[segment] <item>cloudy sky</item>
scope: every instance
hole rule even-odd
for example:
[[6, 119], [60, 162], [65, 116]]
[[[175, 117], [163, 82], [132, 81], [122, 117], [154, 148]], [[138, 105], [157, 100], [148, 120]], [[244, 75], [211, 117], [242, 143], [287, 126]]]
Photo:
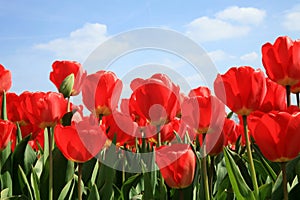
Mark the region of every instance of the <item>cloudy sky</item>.
[[[294, 39], [300, 38], [300, 1], [283, 1], [217, 0], [206, 1], [192, 0], [187, 1], [171, 0], [128, 1], [116, 0], [104, 1], [100, 0], [88, 1], [84, 3], [77, 1], [39, 1], [35, 0], [21, 1], [10, 1], [0, 0], [0, 23], [1, 27], [0, 36], [0, 63], [12, 71], [13, 79], [12, 91], [19, 93], [25, 90], [36, 91], [42, 91], [57, 90], [49, 80], [49, 74], [51, 70], [51, 64], [56, 60], [75, 60], [84, 64], [91, 53], [104, 42], [125, 32], [148, 27], [155, 27], [175, 31], [197, 43], [211, 58], [217, 70], [222, 73], [232, 66], [250, 65], [256, 68], [262, 67], [261, 60], [261, 46], [267, 42], [273, 43], [278, 36], [287, 35]], [[124, 73], [140, 75], [147, 68], [161, 72], [164, 67], [178, 75], [179, 79], [173, 81], [179, 84], [182, 82], [180, 75], [184, 76], [185, 80], [194, 88], [199, 82], [199, 76], [192, 72], [191, 67], [188, 62], [177, 55], [167, 52], [151, 49], [132, 52], [122, 56], [112, 64], [111, 69], [124, 78]], [[125, 48], [121, 45], [112, 44], [111, 49]], [[136, 71], [131, 68], [138, 66], [145, 67]], [[99, 69], [104, 66], [93, 66]], [[178, 40], [173, 40], [175, 46]]]

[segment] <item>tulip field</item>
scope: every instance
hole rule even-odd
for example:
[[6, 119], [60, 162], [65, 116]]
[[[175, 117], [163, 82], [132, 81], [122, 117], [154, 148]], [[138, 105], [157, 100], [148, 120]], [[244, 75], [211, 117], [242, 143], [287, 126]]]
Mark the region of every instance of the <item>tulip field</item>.
[[[261, 49], [263, 69], [255, 69], [250, 66], [240, 66], [228, 67], [228, 71], [215, 77], [213, 88], [199, 86], [185, 93], [165, 74], [157, 73], [145, 79], [137, 78], [130, 82], [131, 93], [128, 99], [121, 98], [123, 83], [114, 72], [102, 70], [88, 75], [81, 63], [66, 60], [53, 62], [49, 78], [58, 91], [40, 92], [25, 91], [20, 94], [10, 92], [13, 78], [8, 66], [0, 66], [0, 199], [57, 200], [71, 199], [84, 200], [133, 200], [168, 199], [181, 200], [185, 199], [198, 200], [229, 200], [233, 199], [242, 200], [270, 199], [275, 200], [299, 199], [300, 191], [300, 40], [293, 40], [287, 36], [280, 36], [272, 43], [263, 44]], [[82, 105], [77, 105], [71, 100], [80, 93], [82, 97]]]

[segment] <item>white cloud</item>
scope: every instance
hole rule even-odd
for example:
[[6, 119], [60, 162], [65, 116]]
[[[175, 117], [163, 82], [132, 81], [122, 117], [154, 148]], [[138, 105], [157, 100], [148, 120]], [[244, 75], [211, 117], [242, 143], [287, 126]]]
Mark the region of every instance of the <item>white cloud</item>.
[[215, 14], [215, 17], [203, 16], [195, 19], [186, 26], [186, 35], [199, 42], [215, 41], [217, 40], [233, 38], [244, 36], [248, 34], [251, 30], [254, 25], [260, 24], [263, 20], [266, 14], [265, 10], [261, 10], [256, 8], [249, 7], [245, 8], [235, 6], [227, 8], [226, 9]]
[[223, 39], [232, 38], [245, 35], [250, 31], [250, 27], [246, 26], [234, 25], [228, 22], [219, 19], [215, 19], [207, 17], [201, 17], [194, 20], [190, 23], [187, 25], [187, 29], [186, 34], [190, 37], [198, 41], [202, 42], [218, 40]]
[[261, 23], [264, 19], [266, 15], [266, 12], [263, 10], [251, 7], [243, 7], [231, 6], [233, 7], [229, 7], [222, 11], [217, 13], [216, 16], [216, 18], [223, 20], [233, 20], [243, 24], [252, 24], [257, 25]]
[[212, 51], [208, 53], [209, 57], [215, 62], [226, 60], [230, 59], [234, 59], [235, 57], [231, 55], [230, 55], [222, 50], [214, 50], [216, 51]]
[[291, 31], [300, 31], [300, 10], [298, 11], [293, 11], [286, 13], [284, 17], [283, 26], [287, 29]]
[[34, 45], [35, 49], [47, 50], [55, 53], [55, 56], [59, 59], [69, 59], [76, 60], [81, 62], [101, 43], [107, 39], [107, 29], [106, 25], [97, 23], [92, 24], [87, 22], [83, 27], [71, 32], [69, 36], [65, 38], [61, 38], [55, 39], [46, 43]]
[[254, 62], [258, 60], [259, 56], [256, 52], [251, 52], [249, 53], [248, 53], [244, 55], [243, 55], [239, 58], [243, 61], [250, 62]]

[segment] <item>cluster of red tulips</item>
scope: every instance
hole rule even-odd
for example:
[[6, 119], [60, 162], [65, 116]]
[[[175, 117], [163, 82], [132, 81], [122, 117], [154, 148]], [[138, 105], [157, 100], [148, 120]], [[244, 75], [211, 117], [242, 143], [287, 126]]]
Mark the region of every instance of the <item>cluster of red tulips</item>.
[[[55, 61], [50, 72], [50, 79], [60, 92], [24, 92], [19, 95], [9, 92], [11, 84], [11, 72], [0, 65], [1, 118], [0, 123], [0, 173], [1, 198], [40, 199], [204, 199], [294, 199], [300, 192], [300, 156], [300, 111], [299, 107], [300, 77], [300, 41], [294, 41], [285, 35], [277, 38], [274, 44], [267, 43], [262, 46], [262, 61], [267, 77], [262, 70], [248, 66], [232, 67], [225, 74], [217, 76], [214, 83], [214, 96], [209, 88], [202, 86], [191, 90], [188, 95], [183, 94], [180, 89], [167, 75], [158, 73], [146, 79], [136, 78], [130, 84], [132, 91], [129, 99], [120, 99], [122, 91], [122, 81], [112, 72], [103, 70], [88, 75], [79, 62], [71, 61]], [[76, 105], [71, 102], [71, 97], [81, 93], [83, 105]], [[295, 101], [291, 101], [291, 92], [295, 94]], [[88, 116], [84, 114], [84, 107], [89, 111]], [[143, 158], [143, 154], [150, 155], [150, 159]]]

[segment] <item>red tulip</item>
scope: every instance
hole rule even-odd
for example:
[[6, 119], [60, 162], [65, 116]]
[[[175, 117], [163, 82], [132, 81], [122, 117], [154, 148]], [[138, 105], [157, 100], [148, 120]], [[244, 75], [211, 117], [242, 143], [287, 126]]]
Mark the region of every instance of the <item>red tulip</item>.
[[50, 80], [54, 83], [58, 90], [60, 90], [62, 84], [66, 77], [73, 73], [74, 77], [74, 84], [70, 94], [71, 96], [75, 96], [79, 94], [81, 92], [81, 88], [84, 80], [87, 74], [85, 70], [84, 71], [80, 63], [73, 61], [55, 61], [52, 65], [53, 72], [50, 72]]
[[215, 97], [210, 95], [209, 89], [205, 87], [200, 87], [200, 88], [192, 90], [188, 96], [193, 96], [184, 100], [182, 107], [182, 121], [183, 121], [192, 128], [195, 132], [200, 134], [208, 132], [209, 128], [221, 130], [220, 127], [224, 126], [223, 125], [225, 114], [225, 106], [220, 100]]
[[12, 122], [0, 119], [0, 151], [4, 149], [5, 149], [5, 148], [10, 140], [11, 140], [11, 136], [14, 128], [15, 126]]
[[84, 105], [92, 112], [98, 117], [101, 116], [106, 116], [111, 114], [113, 110], [117, 108], [118, 103], [121, 93], [122, 88], [122, 84], [121, 80], [117, 78], [113, 72], [105, 71], [99, 71], [95, 73], [87, 76], [84, 82], [82, 90], [82, 96]]
[[54, 136], [57, 146], [62, 153], [67, 159], [75, 162], [82, 163], [87, 161], [91, 159], [97, 155], [104, 145], [106, 141], [104, 126], [98, 126], [98, 122], [93, 118], [85, 117], [79, 122], [72, 122], [71, 126], [67, 126], [57, 125], [54, 131]]
[[110, 140], [113, 140], [116, 134], [116, 139], [117, 145], [122, 146], [126, 143], [127, 144], [134, 145], [135, 143], [135, 135], [138, 126], [136, 122], [133, 122], [132, 118], [129, 116], [125, 114], [118, 111], [114, 111], [112, 114], [104, 118], [104, 123], [107, 127], [108, 131], [107, 135]]
[[139, 78], [132, 81], [130, 86], [133, 91], [129, 101], [129, 107], [130, 113], [134, 114], [137, 119], [144, 121], [156, 126], [166, 124], [174, 118], [178, 112], [178, 107], [180, 100], [179, 87], [174, 84], [166, 75], [160, 74], [156, 74], [151, 77], [145, 80]]
[[11, 88], [12, 83], [12, 79], [11, 72], [9, 70], [5, 69], [3, 65], [0, 64], [0, 93], [4, 93], [2, 92], [7, 91]]
[[223, 130], [223, 132], [225, 136], [225, 146], [229, 145], [230, 147], [234, 149], [238, 138], [241, 136], [243, 138], [242, 143], [242, 144], [246, 145], [245, 144], [244, 138], [242, 132], [243, 134], [243, 126], [240, 124], [238, 124], [234, 121], [229, 119], [225, 119]]
[[45, 92], [39, 92], [31, 93], [27, 92], [23, 94], [24, 96], [21, 103], [21, 106], [24, 111], [26, 116], [30, 123], [42, 129], [46, 127], [54, 127], [60, 120], [65, 113], [67, 109], [67, 102], [64, 98], [62, 94], [51, 92], [43, 93]]
[[299, 57], [300, 51], [300, 41], [294, 41], [290, 38], [286, 36], [282, 36], [277, 38], [274, 44], [267, 43], [262, 46], [262, 59], [264, 67], [269, 78], [280, 85], [287, 86], [287, 85], [291, 86], [298, 83], [300, 80], [300, 55]]
[[274, 82], [267, 78], [266, 81], [267, 91], [262, 104], [259, 109], [261, 111], [265, 112], [269, 112], [273, 110], [284, 110], [287, 108], [286, 101], [286, 91], [284, 87]]
[[185, 188], [189, 186], [193, 182], [196, 164], [196, 157], [189, 145], [185, 144], [174, 144], [170, 146], [164, 146], [157, 148], [156, 153], [156, 162], [165, 181], [168, 186], [172, 188]]
[[256, 142], [264, 156], [268, 159], [273, 162], [286, 162], [293, 159], [299, 155], [300, 149], [299, 143], [300, 139], [300, 114], [299, 109], [297, 112], [285, 111], [273, 111], [269, 113], [264, 114], [261, 118], [257, 119], [255, 125], [249, 125], [250, 130]]
[[235, 67], [231, 68], [223, 75], [218, 75], [214, 83], [214, 88], [216, 96], [222, 101], [234, 112], [240, 115], [249, 115], [253, 111], [257, 110], [261, 105], [264, 99], [266, 92], [266, 83], [264, 75], [261, 70], [255, 70], [248, 66], [238, 67], [240, 68]]

